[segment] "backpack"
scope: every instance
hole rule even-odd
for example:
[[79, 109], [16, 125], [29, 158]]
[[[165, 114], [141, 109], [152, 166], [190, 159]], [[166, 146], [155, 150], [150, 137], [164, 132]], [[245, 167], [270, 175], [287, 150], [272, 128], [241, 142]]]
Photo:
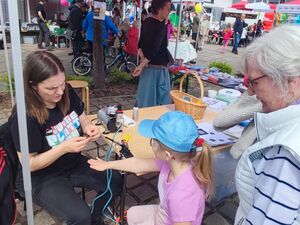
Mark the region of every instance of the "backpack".
[[10, 125], [9, 121], [0, 126], [0, 225], [11, 225], [15, 223], [16, 215], [16, 207], [14, 195], [15, 183], [17, 172], [18, 164], [18, 160], [17, 153], [14, 147], [13, 141], [10, 130]]

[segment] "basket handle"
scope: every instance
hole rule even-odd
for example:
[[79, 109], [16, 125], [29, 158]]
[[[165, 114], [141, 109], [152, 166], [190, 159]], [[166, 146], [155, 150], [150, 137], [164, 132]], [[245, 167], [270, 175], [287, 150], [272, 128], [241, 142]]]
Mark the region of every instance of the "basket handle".
[[181, 76], [179, 88], [179, 92], [182, 92], [182, 87], [184, 79], [189, 75], [193, 75], [197, 80], [200, 86], [200, 98], [202, 101], [204, 94], [204, 87], [203, 83], [198, 74], [193, 71], [190, 70], [186, 71], [186, 72], [182, 77]]

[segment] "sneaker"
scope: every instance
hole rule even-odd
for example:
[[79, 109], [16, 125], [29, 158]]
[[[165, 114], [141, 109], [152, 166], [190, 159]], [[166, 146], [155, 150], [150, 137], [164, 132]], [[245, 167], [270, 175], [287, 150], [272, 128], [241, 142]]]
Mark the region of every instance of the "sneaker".
[[38, 46], [38, 49], [46, 49], [42, 46]]

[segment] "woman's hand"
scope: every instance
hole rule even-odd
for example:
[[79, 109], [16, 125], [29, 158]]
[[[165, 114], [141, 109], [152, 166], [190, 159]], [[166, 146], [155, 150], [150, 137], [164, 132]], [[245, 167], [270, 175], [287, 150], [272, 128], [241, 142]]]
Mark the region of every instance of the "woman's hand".
[[82, 151], [90, 140], [90, 138], [84, 137], [76, 137], [67, 140], [61, 143], [60, 146], [66, 154], [67, 153], [77, 153]]
[[144, 67], [144, 66], [140, 64], [140, 65], [136, 67], [132, 74], [132, 76], [137, 77], [138, 75], [139, 77], [141, 73]]
[[90, 163], [90, 168], [91, 168], [95, 170], [102, 171], [109, 169], [108, 166], [108, 162], [105, 161], [97, 157], [96, 159], [92, 159], [88, 160], [89, 165]]
[[96, 141], [100, 136], [99, 128], [96, 126], [92, 124], [86, 124], [88, 125], [84, 126], [83, 131], [86, 135], [88, 135], [90, 141]]
[[141, 59], [142, 61], [145, 57], [141, 48], [139, 48], [138, 51], [138, 55]]

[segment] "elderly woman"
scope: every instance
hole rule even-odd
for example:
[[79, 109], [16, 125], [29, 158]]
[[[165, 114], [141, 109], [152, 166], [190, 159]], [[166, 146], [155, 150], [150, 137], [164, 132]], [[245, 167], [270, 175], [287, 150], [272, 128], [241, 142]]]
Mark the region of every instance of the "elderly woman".
[[[51, 53], [43, 51], [39, 51], [33, 53], [28, 56], [24, 65], [24, 82], [28, 135], [29, 157], [32, 181], [32, 191], [33, 201], [53, 214], [61, 218], [69, 225], [103, 225], [101, 216], [103, 208], [111, 199], [109, 192], [105, 191], [107, 189], [106, 172], [97, 172], [89, 168], [87, 161], [88, 159], [81, 154], [88, 142], [94, 141], [98, 139], [100, 135], [98, 127], [92, 124], [83, 111], [84, 107], [82, 102], [71, 87], [66, 84], [65, 70], [60, 60]], [[95, 201], [93, 213], [91, 215], [90, 209], [86, 202], [75, 193], [73, 186], [84, 187], [98, 192], [102, 197]], [[17, 114], [14, 111], [10, 119], [12, 139], [19, 158], [23, 157], [22, 156], [20, 145]], [[122, 181], [121, 175], [117, 172], [113, 172], [111, 180], [111, 189], [114, 196], [121, 193]], [[24, 196], [24, 191], [21, 173], [18, 173], [17, 183], [16, 185], [19, 192]]]
[[262, 103], [262, 113], [256, 113], [254, 117], [257, 139], [255, 143], [244, 152], [238, 164], [236, 172], [236, 184], [239, 196], [240, 203], [235, 220], [235, 225], [253, 224], [257, 225], [268, 224], [300, 224], [300, 144], [299, 140], [300, 128], [300, 26], [289, 26], [285, 25], [276, 29], [260, 38], [246, 49], [243, 62], [243, 72], [249, 76], [249, 84], [248, 93], [257, 97]]

